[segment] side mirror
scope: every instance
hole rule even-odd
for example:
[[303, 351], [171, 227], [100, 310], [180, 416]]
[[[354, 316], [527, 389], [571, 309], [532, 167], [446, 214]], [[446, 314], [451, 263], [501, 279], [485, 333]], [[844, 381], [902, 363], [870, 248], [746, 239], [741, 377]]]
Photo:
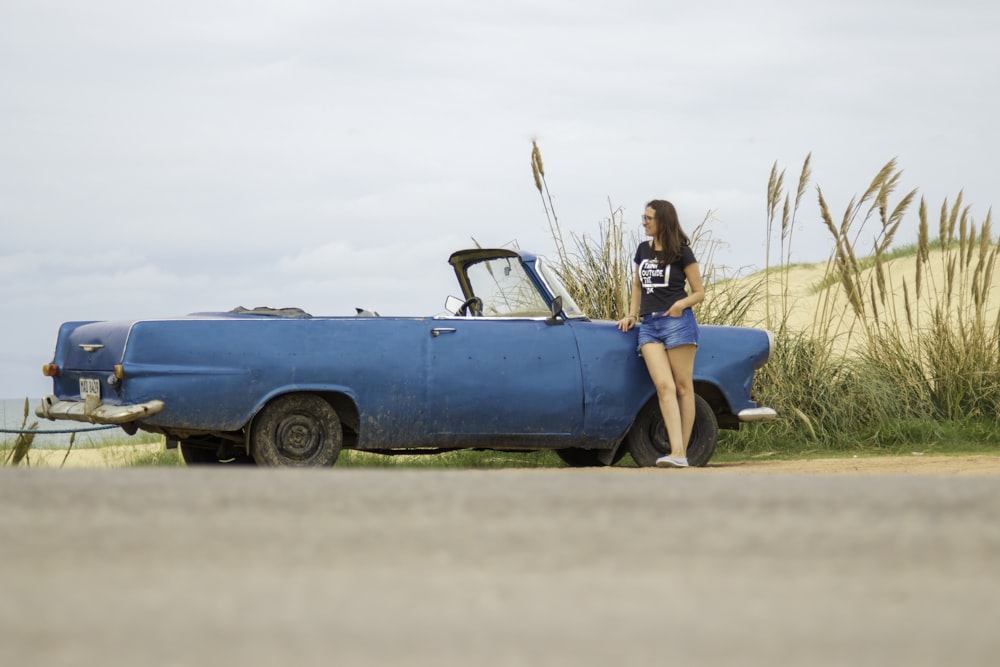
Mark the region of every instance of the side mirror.
[[445, 308], [448, 313], [452, 315], [457, 315], [458, 311], [463, 304], [463, 300], [458, 298], [454, 296], [448, 296], [445, 302]]
[[559, 317], [562, 313], [563, 309], [562, 305], [563, 301], [561, 296], [556, 296], [550, 304], [550, 317], [546, 320], [546, 324], [553, 325], [560, 325], [564, 324], [564, 320]]

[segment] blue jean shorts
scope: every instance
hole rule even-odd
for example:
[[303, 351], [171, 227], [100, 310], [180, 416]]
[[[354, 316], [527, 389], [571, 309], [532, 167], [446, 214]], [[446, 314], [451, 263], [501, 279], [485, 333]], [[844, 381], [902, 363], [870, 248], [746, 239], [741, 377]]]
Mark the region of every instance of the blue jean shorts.
[[657, 312], [644, 316], [639, 328], [637, 350], [641, 350], [642, 346], [649, 343], [662, 343], [665, 349], [669, 349], [685, 345], [697, 345], [699, 340], [699, 327], [691, 309], [685, 309], [680, 317], [672, 317], [664, 312]]

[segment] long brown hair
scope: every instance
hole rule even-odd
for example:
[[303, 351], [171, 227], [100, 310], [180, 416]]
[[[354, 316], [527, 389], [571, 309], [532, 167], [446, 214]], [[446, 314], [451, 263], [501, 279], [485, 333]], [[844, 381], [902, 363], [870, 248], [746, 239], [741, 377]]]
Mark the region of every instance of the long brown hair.
[[671, 264], [682, 257], [682, 246], [690, 244], [690, 240], [681, 228], [675, 207], [671, 202], [664, 200], [653, 200], [647, 203], [646, 207], [654, 209], [657, 228], [654, 239], [660, 250], [655, 252], [656, 259], [662, 265]]

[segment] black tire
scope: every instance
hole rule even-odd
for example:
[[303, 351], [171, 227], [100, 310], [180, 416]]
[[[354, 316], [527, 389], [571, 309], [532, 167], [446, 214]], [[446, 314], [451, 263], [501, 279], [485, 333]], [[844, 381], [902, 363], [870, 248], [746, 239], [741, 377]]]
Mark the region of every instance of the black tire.
[[343, 436], [340, 419], [333, 407], [322, 398], [313, 394], [288, 394], [276, 398], [267, 404], [253, 420], [250, 433], [250, 449], [253, 459], [262, 466], [307, 467], [330, 467], [335, 463], [342, 448]]
[[187, 466], [198, 465], [240, 464], [245, 465], [254, 463], [253, 459], [244, 453], [238, 453], [228, 448], [226, 458], [219, 458], [219, 448], [200, 444], [192, 444], [182, 440], [179, 444], [180, 457]]
[[[603, 450], [594, 449], [572, 448], [556, 449], [555, 451], [559, 458], [567, 465], [571, 467], [604, 467], [608, 465], [599, 460]], [[611, 465], [613, 465], [621, 460], [627, 452], [627, 447], [623, 445], [618, 448], [613, 458]]]
[[[656, 459], [667, 454], [670, 449], [665, 426], [655, 395], [641, 410], [626, 438], [627, 447], [637, 465], [641, 467], [654, 466]], [[718, 427], [714, 412], [708, 402], [699, 395], [695, 396], [696, 413], [691, 438], [688, 443], [687, 454], [689, 465], [699, 467], [705, 466], [714, 454], [718, 435]]]

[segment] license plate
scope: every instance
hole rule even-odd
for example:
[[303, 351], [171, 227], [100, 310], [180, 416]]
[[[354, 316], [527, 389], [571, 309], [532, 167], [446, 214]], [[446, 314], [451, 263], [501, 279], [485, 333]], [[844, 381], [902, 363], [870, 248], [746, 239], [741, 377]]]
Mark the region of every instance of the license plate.
[[101, 389], [100, 380], [96, 378], [80, 378], [79, 382], [80, 390], [80, 396], [83, 400], [88, 396], [92, 395], [99, 398]]

